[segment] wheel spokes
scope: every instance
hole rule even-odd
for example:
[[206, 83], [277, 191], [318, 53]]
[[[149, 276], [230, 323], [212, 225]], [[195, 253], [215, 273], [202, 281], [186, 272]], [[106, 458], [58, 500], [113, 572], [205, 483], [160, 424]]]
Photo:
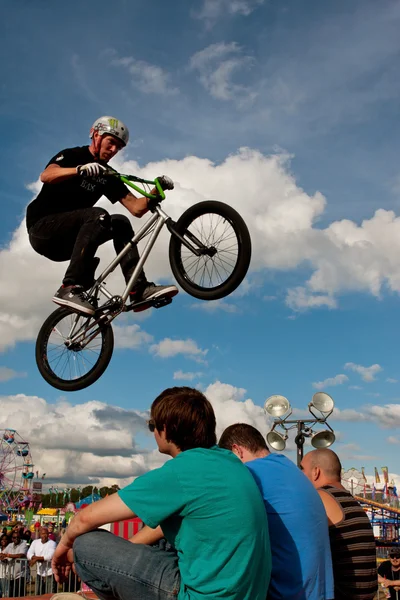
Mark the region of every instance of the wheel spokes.
[[223, 284], [233, 272], [237, 264], [239, 253], [239, 242], [235, 231], [230, 222], [219, 214], [213, 213], [208, 213], [193, 220], [188, 229], [207, 249], [214, 249], [215, 254], [211, 256], [207, 255], [196, 256], [188, 249], [181, 247], [181, 262], [186, 278], [196, 285], [210, 289]]
[[[68, 315], [60, 320], [50, 333], [47, 344], [47, 362], [50, 369], [58, 378], [71, 381], [86, 376], [95, 366], [103, 348], [103, 341], [100, 328], [96, 331], [93, 326], [96, 326], [92, 318], [82, 317], [77, 320], [76, 315]], [[91, 337], [96, 332], [96, 336], [85, 344], [87, 339]], [[71, 335], [73, 341], [71, 344]]]

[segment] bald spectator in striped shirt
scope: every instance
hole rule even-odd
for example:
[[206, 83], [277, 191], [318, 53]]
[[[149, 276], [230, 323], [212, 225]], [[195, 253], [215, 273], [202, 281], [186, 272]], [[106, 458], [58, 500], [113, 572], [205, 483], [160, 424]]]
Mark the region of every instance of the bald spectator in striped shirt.
[[310, 452], [302, 459], [301, 468], [317, 490], [323, 502], [328, 519], [335, 588], [335, 600], [373, 600], [377, 590], [376, 547], [372, 527], [364, 510], [348, 491], [341, 485], [341, 464], [337, 455], [331, 449], [318, 449]]

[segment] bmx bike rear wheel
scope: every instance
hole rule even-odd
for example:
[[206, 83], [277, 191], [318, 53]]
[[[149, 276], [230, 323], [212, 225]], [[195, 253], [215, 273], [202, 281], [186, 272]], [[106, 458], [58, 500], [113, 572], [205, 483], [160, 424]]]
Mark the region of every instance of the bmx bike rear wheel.
[[97, 320], [93, 317], [80, 315], [68, 308], [61, 307], [57, 309], [46, 319], [39, 332], [36, 343], [36, 360], [39, 371], [45, 380], [55, 388], [65, 391], [78, 391], [91, 385], [103, 374], [109, 363], [113, 353], [114, 341], [113, 331], [111, 325]]

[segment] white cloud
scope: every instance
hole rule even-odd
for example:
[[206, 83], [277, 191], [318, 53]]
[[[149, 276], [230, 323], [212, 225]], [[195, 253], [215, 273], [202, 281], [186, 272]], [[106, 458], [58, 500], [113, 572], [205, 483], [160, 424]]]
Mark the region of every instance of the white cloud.
[[[132, 77], [132, 83], [135, 88], [146, 94], [155, 94], [172, 96], [178, 94], [179, 90], [171, 84], [171, 77], [165, 70], [158, 66], [154, 65], [142, 60], [138, 60], [132, 57], [116, 57], [111, 60], [111, 65], [125, 68]], [[111, 52], [111, 55], [116, 56], [114, 52]]]
[[369, 407], [367, 407], [366, 412], [370, 415], [371, 419], [378, 423], [380, 425], [385, 428], [396, 428], [400, 427], [400, 404], [387, 404], [382, 406], [377, 405]]
[[27, 373], [23, 372], [16, 372], [16, 371], [5, 366], [0, 366], [0, 382], [5, 382], [15, 378], [25, 377]]
[[[328, 306], [335, 308], [334, 296], [345, 291], [368, 292], [377, 297], [381, 296], [382, 287], [386, 284], [390, 290], [400, 292], [400, 264], [397, 260], [396, 242], [400, 229], [400, 220], [393, 211], [378, 209], [372, 217], [363, 221], [360, 226], [349, 220], [336, 221], [320, 232], [314, 231], [310, 257], [314, 273], [303, 288], [295, 289], [295, 296], [301, 296], [300, 308], [307, 305], [312, 306], [312, 298], [318, 298], [322, 294]], [[294, 309], [296, 304], [289, 295]]]
[[198, 73], [200, 81], [206, 90], [216, 99], [226, 101], [233, 101], [240, 106], [245, 103], [250, 102], [255, 99], [255, 93], [245, 86], [234, 82], [233, 78], [237, 73], [249, 69], [253, 64], [253, 58], [244, 54], [242, 48], [235, 42], [228, 43], [221, 42], [212, 44], [192, 56], [190, 62], [190, 68]]
[[339, 374], [335, 376], [334, 377], [328, 378], [322, 381], [317, 382], [313, 382], [313, 387], [317, 389], [322, 389], [326, 387], [335, 386], [340, 385], [348, 381], [348, 377], [343, 374]]
[[191, 308], [202, 311], [210, 313], [214, 313], [218, 311], [221, 311], [229, 313], [236, 313], [239, 311], [238, 307], [234, 304], [227, 302], [223, 300], [215, 300], [217, 301], [199, 302], [191, 304]]
[[349, 443], [345, 444], [340, 442], [336, 451], [339, 455], [341, 460], [348, 460], [365, 461], [374, 460], [378, 457], [371, 455], [360, 454], [360, 448], [357, 444], [353, 443]]
[[246, 392], [245, 388], [240, 388], [218, 381], [208, 386], [204, 391], [205, 394], [212, 404], [216, 415], [217, 423], [217, 436], [219, 438], [225, 428], [235, 423], [241, 422], [250, 424], [260, 430], [263, 435], [270, 429], [270, 421], [265, 416], [263, 408], [257, 405], [250, 398], [245, 398]]
[[386, 404], [384, 405], [369, 405], [362, 407], [358, 410], [350, 409], [345, 409], [341, 410], [335, 407], [330, 420], [356, 422], [372, 422], [386, 429], [395, 429], [400, 427], [400, 404]]
[[69, 401], [61, 399], [55, 404], [49, 404], [43, 398], [18, 394], [1, 397], [0, 429], [12, 426], [24, 440], [29, 441], [36, 470], [47, 473], [46, 480], [68, 482], [72, 483], [111, 479], [118, 484], [125, 483], [134, 476], [146, 471], [156, 458], [157, 464], [162, 464], [162, 458], [153, 457], [150, 451], [138, 447], [134, 436], [140, 432], [144, 435], [147, 430], [144, 413], [111, 406], [96, 400], [73, 406]]
[[203, 6], [199, 12], [193, 14], [198, 18], [205, 21], [208, 26], [213, 25], [220, 17], [224, 17], [227, 15], [237, 15], [248, 16], [259, 6], [263, 4], [265, 0], [204, 0]]
[[141, 349], [148, 346], [153, 340], [153, 336], [142, 330], [139, 325], [135, 324], [131, 325], [120, 325], [114, 324], [113, 326], [115, 342], [115, 347], [122, 349]]
[[349, 389], [354, 390], [359, 390], [364, 389], [360, 386], [356, 385], [351, 385], [353, 386], [349, 386]]
[[312, 308], [326, 307], [332, 309], [337, 307], [337, 301], [333, 296], [320, 294], [315, 294], [303, 286], [298, 286], [289, 290], [286, 299], [286, 303], [288, 307], [296, 311], [301, 311]]
[[201, 372], [184, 372], [181, 370], [177, 370], [179, 371], [174, 372], [173, 377], [174, 380], [177, 380], [192, 381], [201, 377], [204, 374]]
[[343, 421], [358, 422], [371, 420], [369, 416], [363, 412], [352, 409], [340, 409], [335, 406], [331, 418], [332, 420]]
[[389, 436], [387, 439], [388, 443], [395, 444], [400, 444], [400, 438], [396, 438], [395, 436]]
[[345, 364], [344, 368], [355, 372], [359, 374], [363, 380], [367, 382], [373, 382], [376, 378], [376, 374], [382, 371], [382, 367], [378, 364], [374, 364], [368, 367], [367, 367], [350, 362]]
[[393, 378], [388, 378], [387, 377], [386, 382], [394, 384], [398, 382], [398, 380]]
[[170, 338], [165, 338], [158, 343], [151, 346], [150, 350], [153, 354], [162, 358], [167, 358], [183, 354], [184, 356], [202, 360], [208, 352], [208, 350], [199, 348], [196, 342], [192, 339], [180, 340], [174, 340]]

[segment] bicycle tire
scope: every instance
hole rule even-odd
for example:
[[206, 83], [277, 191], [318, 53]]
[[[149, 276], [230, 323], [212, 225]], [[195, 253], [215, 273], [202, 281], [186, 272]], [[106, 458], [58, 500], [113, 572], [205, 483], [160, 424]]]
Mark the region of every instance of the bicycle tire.
[[[240, 284], [246, 275], [251, 261], [251, 238], [246, 224], [237, 211], [227, 204], [216, 201], [206, 201], [195, 204], [185, 211], [175, 225], [176, 232], [185, 237], [189, 229], [203, 244], [215, 247], [217, 258], [203, 256], [197, 257], [188, 249], [184, 245], [178, 237], [172, 234], [169, 247], [169, 259], [171, 268], [175, 278], [184, 291], [196, 298], [203, 300], [217, 300], [225, 297], [232, 293]], [[196, 220], [206, 215], [211, 217], [211, 231], [205, 232], [204, 224], [194, 224]], [[227, 240], [228, 245], [222, 246], [222, 234], [229, 228], [233, 231], [229, 235], [233, 240]], [[221, 275], [221, 271], [229, 264], [232, 268], [225, 280]], [[212, 278], [214, 272], [218, 284], [213, 286]], [[233, 258], [235, 243], [237, 247], [237, 259]], [[213, 223], [213, 214], [217, 220]], [[204, 285], [209, 278], [209, 285]], [[196, 269], [196, 258], [199, 264]], [[202, 270], [202, 260], [204, 269]], [[210, 266], [210, 261], [214, 261]]]
[[[77, 313], [66, 307], [60, 307], [49, 316], [43, 324], [39, 332], [36, 343], [35, 355], [38, 368], [43, 378], [52, 386], [63, 391], [77, 391], [85, 388], [97, 381], [107, 368], [112, 356], [114, 345], [114, 337], [112, 328], [110, 324], [98, 324], [99, 333], [95, 340], [101, 339], [100, 351], [93, 366], [85, 373], [77, 377], [72, 377], [70, 356], [76, 356], [87, 349], [77, 351], [69, 349], [62, 342], [53, 349], [49, 348], [49, 342], [51, 335], [55, 332], [62, 338], [60, 323], [71, 316], [70, 324]], [[52, 360], [57, 361], [58, 366], [64, 353], [70, 369], [65, 368], [71, 375], [69, 379], [64, 378], [62, 372], [57, 374], [55, 367], [50, 364]], [[76, 373], [79, 368], [79, 361], [73, 358], [73, 363]], [[84, 321], [90, 322], [93, 318], [82, 315], [80, 318]], [[84, 368], [88, 359], [81, 358]], [[87, 350], [95, 353], [88, 345]], [[54, 352], [53, 356], [49, 358], [50, 352]]]

